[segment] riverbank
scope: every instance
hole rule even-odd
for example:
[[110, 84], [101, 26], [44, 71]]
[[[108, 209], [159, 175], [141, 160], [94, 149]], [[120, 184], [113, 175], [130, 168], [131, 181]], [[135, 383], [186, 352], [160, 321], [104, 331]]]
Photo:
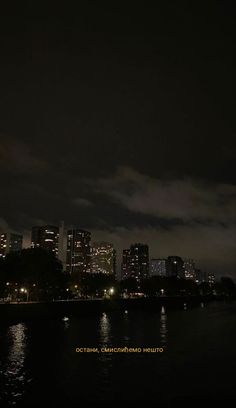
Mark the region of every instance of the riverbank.
[[221, 300], [214, 297], [198, 296], [194, 297], [159, 297], [151, 298], [113, 299], [73, 300], [46, 302], [38, 302], [10, 303], [0, 304], [0, 321], [10, 321], [8, 320], [20, 321], [36, 319], [49, 319], [58, 318], [87, 315], [119, 310], [141, 310], [156, 311], [162, 306], [169, 308], [184, 309], [182, 308], [198, 306], [202, 303], [207, 303], [213, 300]]

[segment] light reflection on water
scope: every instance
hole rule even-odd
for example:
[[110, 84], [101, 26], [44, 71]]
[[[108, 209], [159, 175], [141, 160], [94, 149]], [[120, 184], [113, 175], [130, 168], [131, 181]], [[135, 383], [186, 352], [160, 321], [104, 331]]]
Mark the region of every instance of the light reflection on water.
[[20, 323], [15, 325], [10, 326], [8, 330], [7, 335], [10, 345], [8, 351], [8, 355], [0, 373], [3, 377], [4, 387], [4, 392], [1, 396], [4, 401], [8, 401], [11, 405], [15, 405], [19, 399], [23, 394], [25, 390], [25, 386], [27, 381], [25, 370], [25, 352], [27, 344], [27, 340], [26, 327], [24, 324]]
[[162, 347], [167, 345], [167, 336], [168, 332], [167, 327], [167, 314], [164, 306], [163, 305], [161, 309], [160, 326], [160, 335], [161, 339], [160, 339]]
[[100, 341], [101, 347], [104, 346], [108, 346], [111, 340], [110, 338], [110, 334], [111, 326], [109, 318], [107, 314], [105, 313], [103, 313], [101, 318], [100, 321]]

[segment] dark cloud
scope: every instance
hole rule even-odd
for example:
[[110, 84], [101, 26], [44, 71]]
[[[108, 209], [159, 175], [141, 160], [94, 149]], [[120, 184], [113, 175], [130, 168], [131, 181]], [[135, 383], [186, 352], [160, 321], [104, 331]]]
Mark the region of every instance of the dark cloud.
[[49, 222], [58, 223], [64, 219], [67, 225], [78, 225], [115, 242], [119, 251], [132, 242], [145, 240], [150, 245], [153, 256], [176, 253], [195, 257], [204, 266], [213, 270], [232, 273], [234, 266], [236, 172], [232, 171], [235, 161], [235, 46], [235, 12], [221, 3], [209, 2], [202, 7], [200, 2], [191, 7], [185, 2], [157, 2], [152, 6], [108, 3], [107, 5], [89, 1], [72, 11], [69, 7], [45, 8], [41, 2], [39, 9], [32, 1], [26, 12], [22, 7], [16, 12], [11, 7], [0, 15], [0, 155], [1, 189], [0, 212], [1, 226], [28, 233], [32, 225]]
[[32, 151], [31, 147], [27, 144], [16, 138], [5, 134], [0, 134], [0, 169], [3, 171], [13, 172], [15, 174], [16, 172], [21, 174], [30, 173], [42, 173], [46, 170], [48, 166], [47, 162], [42, 159], [38, 157], [36, 153]]
[[160, 218], [184, 221], [213, 222], [229, 222], [236, 221], [236, 186], [231, 184], [209, 183], [188, 178], [182, 180], [178, 179], [172, 180], [163, 180], [144, 175], [130, 168], [119, 168], [115, 175], [109, 178], [99, 179], [96, 185], [103, 193], [111, 196], [118, 202], [130, 210], [138, 213], [150, 215]]
[[85, 207], [83, 206], [88, 207], [89, 207], [93, 205], [93, 203], [87, 199], [79, 197], [76, 198], [72, 200], [74, 201], [72, 201], [74, 205]]

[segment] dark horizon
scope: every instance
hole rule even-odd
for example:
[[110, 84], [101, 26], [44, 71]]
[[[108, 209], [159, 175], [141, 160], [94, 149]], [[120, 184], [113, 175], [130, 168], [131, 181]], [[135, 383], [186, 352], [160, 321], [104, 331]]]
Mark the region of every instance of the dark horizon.
[[148, 243], [152, 257], [164, 257], [172, 254], [195, 259], [200, 269], [236, 278], [236, 174], [232, 171], [235, 158], [235, 30], [235, 10], [222, 2], [190, 5], [185, 2], [149, 5], [98, 4], [89, 1], [75, 8], [57, 4], [57, 9], [44, 6], [42, 2], [26, 3], [3, 10], [0, 17], [0, 48], [1, 52], [0, 73], [0, 166], [1, 176], [0, 231], [9, 228], [29, 236], [31, 225], [58, 224], [61, 220], [91, 231], [95, 239], [112, 242], [119, 253], [134, 241]]

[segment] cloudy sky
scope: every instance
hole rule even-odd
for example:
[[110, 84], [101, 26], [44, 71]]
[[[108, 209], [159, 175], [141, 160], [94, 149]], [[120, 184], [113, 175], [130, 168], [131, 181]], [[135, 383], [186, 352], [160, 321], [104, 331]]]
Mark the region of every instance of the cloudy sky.
[[194, 6], [185, 1], [161, 2], [153, 7], [135, 2], [135, 8], [121, 2], [109, 4], [88, 1], [74, 8], [60, 6], [55, 10], [36, 1], [27, 3], [19, 9], [10, 8], [2, 13], [0, 19], [0, 169], [1, 178], [0, 228], [24, 232], [27, 244], [31, 225], [47, 223], [58, 223], [63, 219], [67, 225], [75, 225], [92, 231], [94, 240], [113, 241], [119, 253], [133, 242], [149, 243], [151, 257], [174, 255], [194, 258], [200, 268], [222, 275], [236, 276], [236, 233], [235, 112], [235, 13], [223, 2], [207, 2], [202, 8], [200, 3]]

